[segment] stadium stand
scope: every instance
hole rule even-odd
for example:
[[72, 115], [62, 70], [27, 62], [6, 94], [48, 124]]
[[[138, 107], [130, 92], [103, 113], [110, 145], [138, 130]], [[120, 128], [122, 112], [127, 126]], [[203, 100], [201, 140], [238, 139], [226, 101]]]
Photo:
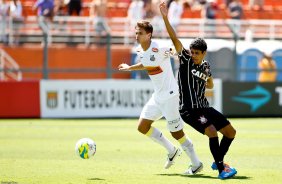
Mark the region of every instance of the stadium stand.
[[[254, 8], [248, 7], [248, 0], [241, 0], [244, 9], [245, 19], [275, 19], [282, 20], [282, 1], [278, 0], [266, 0], [263, 9]], [[127, 17], [127, 10], [129, 6], [130, 0], [117, 1], [119, 0], [108, 0], [108, 14], [107, 12], [108, 17]], [[32, 9], [34, 2], [33, 0], [22, 0], [24, 16], [31, 16], [37, 14]], [[201, 10], [198, 8], [195, 9], [191, 8], [184, 8], [183, 18], [201, 18]], [[217, 0], [218, 6], [219, 7], [218, 14], [218, 18], [227, 18], [226, 6], [224, 4], [224, 0]], [[89, 5], [92, 0], [83, 0], [83, 7], [82, 16], [89, 16]]]
[[[125, 17], [127, 14], [127, 10], [130, 1], [123, 0], [125, 1], [112, 0], [108, 0], [107, 6], [108, 8], [108, 17]], [[35, 1], [33, 0], [22, 0], [23, 12], [24, 16], [35, 16], [36, 14], [37, 13], [33, 10], [32, 9], [33, 4], [34, 6]], [[82, 5], [83, 7], [81, 16], [89, 16], [89, 8], [91, 1], [92, 0], [83, 0], [83, 4]], [[67, 12], [66, 6], [64, 6], [64, 11]]]
[[[251, 8], [248, 4], [248, 0], [242, 0], [244, 16], [244, 19], [248, 20], [249, 19], [272, 19], [281, 20], [282, 18], [282, 1], [274, 0], [266, 0], [262, 10], [257, 7]], [[223, 0], [217, 0], [218, 6], [217, 15], [217, 19], [222, 19], [229, 18], [228, 16], [228, 12], [225, 5]], [[183, 18], [201, 18], [201, 10], [198, 8], [195, 9], [191, 8], [184, 8]]]
[[[244, 39], [246, 30], [251, 26], [252, 28], [254, 39], [282, 39], [282, 1], [272, 0], [266, 0], [263, 9], [256, 9], [248, 7], [248, 0], [241, 0], [244, 8], [244, 16], [241, 22], [241, 27], [239, 35], [239, 38]], [[95, 39], [97, 35], [91, 19], [89, 17], [89, 5], [92, 0], [83, 0], [83, 11], [82, 16], [55, 16], [48, 33], [50, 43], [65, 43], [72, 44], [83, 43], [87, 44], [96, 43]], [[232, 23], [229, 19], [228, 13], [224, 4], [224, 0], [217, 0], [218, 5], [217, 18], [214, 20], [203, 21], [201, 17], [201, 10], [198, 6], [197, 8], [186, 7], [182, 16], [182, 20], [178, 30], [179, 36], [185, 38], [193, 37], [199, 35], [209, 38], [214, 37], [218, 38], [233, 39], [233, 35], [228, 27], [228, 22]], [[128, 44], [134, 42], [134, 35], [129, 27], [128, 21], [126, 18], [130, 0], [108, 0], [108, 4], [107, 15], [108, 23], [111, 29], [112, 43], [123, 44]], [[19, 29], [20, 41], [22, 43], [42, 43], [42, 32], [38, 24], [36, 16], [36, 12], [31, 9], [35, 0], [22, 0], [23, 8], [24, 9], [23, 13], [25, 17], [24, 25]], [[204, 29], [206, 22], [215, 26], [214, 34]], [[8, 35], [12, 37], [14, 36], [13, 25], [9, 25], [11, 21], [6, 19], [10, 34]], [[0, 31], [0, 35], [7, 34]], [[167, 34], [163, 33], [160, 37]], [[13, 40], [13, 37], [8, 40]]]
[[8, 81], [6, 80], [13, 81], [21, 81], [22, 79], [22, 73], [23, 72], [19, 71], [19, 66], [15, 60], [8, 54], [4, 51], [5, 50], [0, 49], [0, 81]]

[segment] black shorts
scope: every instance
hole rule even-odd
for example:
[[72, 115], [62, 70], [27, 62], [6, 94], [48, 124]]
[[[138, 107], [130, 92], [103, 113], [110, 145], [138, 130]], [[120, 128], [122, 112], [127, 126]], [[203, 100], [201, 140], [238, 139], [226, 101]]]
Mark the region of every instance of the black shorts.
[[203, 134], [205, 133], [205, 129], [212, 124], [216, 129], [218, 131], [226, 126], [230, 124], [230, 123], [225, 116], [213, 108], [211, 107], [207, 108], [194, 109], [184, 110], [180, 110], [180, 114], [184, 122], [190, 125], [191, 126], [199, 132]]

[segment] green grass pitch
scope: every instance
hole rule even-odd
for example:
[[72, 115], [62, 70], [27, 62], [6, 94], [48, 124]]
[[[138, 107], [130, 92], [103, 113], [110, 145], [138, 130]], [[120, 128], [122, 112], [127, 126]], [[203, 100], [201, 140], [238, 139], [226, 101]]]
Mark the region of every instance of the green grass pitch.
[[[32, 119], [0, 119], [0, 184], [92, 184], [96, 183], [103, 184], [201, 184], [232, 183], [253, 184], [282, 184], [282, 119], [278, 118], [256, 119], [230, 119], [237, 131], [237, 136], [224, 160], [237, 169], [238, 173], [234, 178], [224, 181], [217, 179], [218, 173], [211, 170], [210, 166], [213, 160], [208, 147], [208, 138], [198, 133], [187, 125], [185, 125], [185, 132], [193, 140], [196, 151], [204, 164], [204, 169], [200, 174], [193, 176], [182, 176], [183, 171], [188, 168], [189, 160], [184, 153], [177, 159], [175, 165], [166, 171], [163, 167], [166, 159], [166, 150], [145, 136], [137, 132], [137, 119], [131, 119], [72, 119], [68, 120]], [[95, 156], [88, 160], [84, 160], [75, 154], [74, 149], [76, 141], [84, 137], [92, 138], [97, 143], [97, 151]], [[178, 143], [169, 135], [164, 119], [153, 123], [178, 146]]]

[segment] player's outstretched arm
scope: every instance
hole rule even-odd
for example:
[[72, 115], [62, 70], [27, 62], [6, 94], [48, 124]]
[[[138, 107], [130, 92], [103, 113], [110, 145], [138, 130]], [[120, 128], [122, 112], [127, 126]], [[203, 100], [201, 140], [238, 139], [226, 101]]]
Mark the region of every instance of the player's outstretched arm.
[[166, 28], [168, 33], [174, 45], [177, 52], [179, 53], [181, 52], [183, 47], [182, 44], [177, 37], [175, 32], [171, 25], [170, 24], [168, 20], [168, 10], [165, 2], [163, 2], [159, 5], [160, 11], [161, 12]]
[[129, 66], [128, 64], [124, 63], [123, 63], [119, 65], [118, 68], [120, 71], [130, 71], [139, 70], [143, 70], [145, 69], [143, 65], [141, 64], [143, 63], [138, 63], [134, 65]]

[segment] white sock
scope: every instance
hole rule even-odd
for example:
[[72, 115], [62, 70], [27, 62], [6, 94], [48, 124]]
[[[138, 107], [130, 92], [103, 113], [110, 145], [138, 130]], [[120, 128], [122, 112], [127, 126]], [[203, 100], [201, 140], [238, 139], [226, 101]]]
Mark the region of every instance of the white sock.
[[191, 161], [193, 166], [198, 166], [200, 165], [200, 161], [197, 156], [194, 149], [193, 144], [191, 140], [185, 136], [182, 137], [182, 138], [177, 141], [180, 143], [180, 144], [182, 148], [188, 156], [189, 157]]
[[167, 153], [171, 153], [173, 152], [175, 147], [174, 146], [157, 128], [153, 127], [151, 127], [149, 131], [145, 134], [149, 137], [154, 141], [166, 148], [166, 150], [169, 152]]

